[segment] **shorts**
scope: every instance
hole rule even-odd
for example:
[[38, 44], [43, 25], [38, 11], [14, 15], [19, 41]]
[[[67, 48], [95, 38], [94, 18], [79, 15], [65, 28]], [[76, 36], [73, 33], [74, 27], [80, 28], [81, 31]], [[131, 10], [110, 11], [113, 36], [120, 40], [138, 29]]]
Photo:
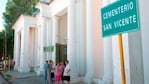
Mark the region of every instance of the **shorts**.
[[65, 76], [64, 75], [63, 80], [70, 81], [70, 76]]
[[51, 78], [54, 78], [54, 72], [51, 72]]

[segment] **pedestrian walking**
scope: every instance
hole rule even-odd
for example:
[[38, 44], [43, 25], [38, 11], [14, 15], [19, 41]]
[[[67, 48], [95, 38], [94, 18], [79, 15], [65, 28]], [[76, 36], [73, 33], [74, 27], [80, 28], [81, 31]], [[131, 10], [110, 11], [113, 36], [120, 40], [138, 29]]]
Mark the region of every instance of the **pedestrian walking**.
[[63, 77], [64, 75], [64, 80], [68, 81], [67, 82], [67, 84], [70, 84], [70, 77], [71, 69], [69, 65], [69, 61], [67, 59], [65, 62], [66, 64], [66, 68], [65, 66]]

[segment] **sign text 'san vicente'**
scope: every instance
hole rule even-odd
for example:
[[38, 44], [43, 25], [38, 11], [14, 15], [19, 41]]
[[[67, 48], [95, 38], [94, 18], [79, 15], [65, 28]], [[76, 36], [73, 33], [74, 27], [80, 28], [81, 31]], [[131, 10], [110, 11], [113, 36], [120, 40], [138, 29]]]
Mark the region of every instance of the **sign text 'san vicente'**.
[[103, 37], [119, 34], [126, 32], [137, 30], [139, 30], [139, 21], [138, 8], [138, 4], [136, 0], [120, 0], [101, 9], [102, 25], [102, 35]]

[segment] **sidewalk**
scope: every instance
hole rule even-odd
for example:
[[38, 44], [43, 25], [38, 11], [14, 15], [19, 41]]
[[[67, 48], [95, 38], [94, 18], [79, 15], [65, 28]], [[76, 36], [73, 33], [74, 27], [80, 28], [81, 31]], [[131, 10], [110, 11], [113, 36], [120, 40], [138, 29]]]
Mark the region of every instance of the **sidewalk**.
[[[13, 71], [9, 72], [7, 72], [3, 73], [8, 80], [10, 82], [12, 83], [10, 84], [44, 84], [44, 76], [42, 75], [38, 76], [36, 72], [21, 73]], [[71, 80], [71, 84], [84, 84], [86, 83], [80, 82], [76, 82], [75, 78], [74, 80]], [[54, 81], [53, 84], [55, 84]]]
[[9, 72], [5, 72], [4, 75], [8, 75], [7, 74], [11, 76], [11, 78], [21, 79], [22, 78], [32, 77], [37, 76], [37, 73], [35, 72], [22, 73], [16, 72], [17, 71], [13, 71]]
[[0, 71], [0, 84], [9, 84], [9, 82], [7, 82], [6, 78], [5, 80], [2, 73]]
[[[42, 77], [44, 79], [44, 76], [43, 75], [39, 76], [38, 77], [36, 72], [34, 72], [22, 73], [14, 71], [10, 71], [12, 72], [3, 72], [4, 77], [12, 84], [36, 84], [34, 83], [39, 84], [43, 84], [44, 80], [42, 80]], [[38, 82], [40, 83], [35, 83]]]

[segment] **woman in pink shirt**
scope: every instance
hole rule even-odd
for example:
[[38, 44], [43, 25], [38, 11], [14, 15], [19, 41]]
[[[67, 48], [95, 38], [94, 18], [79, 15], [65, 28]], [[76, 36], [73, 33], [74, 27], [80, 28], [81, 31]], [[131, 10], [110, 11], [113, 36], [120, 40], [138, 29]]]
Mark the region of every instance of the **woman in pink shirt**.
[[55, 78], [56, 84], [60, 84], [62, 71], [62, 67], [61, 67], [59, 62], [58, 62], [55, 68]]

